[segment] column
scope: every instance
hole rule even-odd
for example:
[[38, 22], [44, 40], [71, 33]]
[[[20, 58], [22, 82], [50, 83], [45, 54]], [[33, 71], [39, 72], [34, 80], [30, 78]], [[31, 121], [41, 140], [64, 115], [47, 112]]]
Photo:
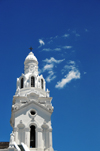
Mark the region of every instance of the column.
[[48, 129], [49, 133], [49, 148], [52, 148], [52, 129]]
[[36, 128], [36, 147], [39, 148], [43, 148], [43, 142], [42, 133], [42, 129], [40, 128]]
[[18, 128], [15, 128], [13, 129], [15, 137], [14, 141], [18, 144], [19, 144], [18, 133]]
[[25, 128], [25, 143], [30, 149], [30, 128]]
[[46, 148], [49, 148], [49, 132], [47, 128], [46, 131], [45, 135], [47, 135], [45, 137], [46, 141], [45, 139], [46, 144], [46, 146], [45, 144]]

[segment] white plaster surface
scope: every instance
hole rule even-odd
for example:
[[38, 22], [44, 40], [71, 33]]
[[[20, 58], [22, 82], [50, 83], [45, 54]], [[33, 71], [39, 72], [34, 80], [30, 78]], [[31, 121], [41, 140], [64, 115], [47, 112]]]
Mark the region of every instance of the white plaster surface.
[[[41, 74], [39, 77], [38, 72], [38, 63], [37, 59], [31, 51], [28, 56], [26, 58], [24, 64], [24, 74], [23, 74], [18, 78], [17, 79], [17, 86], [15, 95], [13, 97], [12, 111], [11, 118], [10, 122], [12, 127], [13, 127], [14, 139], [17, 145], [24, 143], [27, 149], [27, 146], [30, 151], [53, 151], [52, 144], [52, 132], [51, 119], [51, 115], [53, 111], [53, 107], [51, 103], [52, 99], [49, 95], [49, 90], [46, 91], [46, 84], [45, 80]], [[36, 147], [34, 148], [30, 148], [30, 126], [33, 125], [35, 126], [36, 140]], [[32, 75], [35, 79], [35, 87], [31, 87], [31, 79]], [[23, 77], [23, 88], [21, 88], [21, 80]], [[31, 114], [31, 110], [35, 111], [36, 114], [34, 115]], [[42, 89], [42, 85], [41, 80], [43, 80], [43, 87]]]

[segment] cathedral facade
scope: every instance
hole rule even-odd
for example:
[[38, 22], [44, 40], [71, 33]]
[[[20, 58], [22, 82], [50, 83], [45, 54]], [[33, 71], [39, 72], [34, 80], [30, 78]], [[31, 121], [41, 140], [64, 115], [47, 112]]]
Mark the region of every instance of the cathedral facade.
[[15, 95], [13, 96], [12, 111], [11, 116], [10, 123], [13, 129], [12, 133], [10, 134], [10, 138], [9, 147], [5, 149], [0, 149], [0, 151], [49, 151], [54, 151], [52, 145], [52, 131], [51, 120], [51, 116], [53, 112], [53, 107], [51, 103], [52, 99], [53, 98], [49, 96], [49, 92], [50, 93], [48, 89], [46, 89], [46, 84], [45, 80], [41, 74], [39, 77], [38, 70], [38, 63], [37, 59], [34, 55], [31, 51], [28, 56], [26, 58], [24, 64], [24, 75], [22, 72], [22, 75], [18, 78], [17, 79], [17, 86]]

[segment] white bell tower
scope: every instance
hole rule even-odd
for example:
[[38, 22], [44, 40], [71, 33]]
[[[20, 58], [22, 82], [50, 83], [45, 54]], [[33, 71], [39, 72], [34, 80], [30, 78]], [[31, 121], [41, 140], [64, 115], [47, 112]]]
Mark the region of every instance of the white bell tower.
[[[49, 96], [49, 93], [48, 88], [46, 92], [46, 84], [45, 80], [42, 75], [38, 76], [38, 63], [37, 59], [34, 55], [31, 51], [28, 56], [26, 58], [24, 64], [24, 74], [23, 74], [18, 78], [17, 79], [17, 86], [15, 95], [13, 96], [12, 111], [10, 123], [13, 128], [13, 132], [11, 136], [12, 137], [10, 143], [12, 146], [14, 141], [15, 144], [20, 146], [22, 144], [28, 148], [27, 150], [32, 151], [53, 151], [52, 144], [52, 132], [51, 119], [51, 115], [53, 111], [53, 107], [51, 103], [52, 97]], [[13, 141], [12, 143], [12, 138], [14, 139]]]

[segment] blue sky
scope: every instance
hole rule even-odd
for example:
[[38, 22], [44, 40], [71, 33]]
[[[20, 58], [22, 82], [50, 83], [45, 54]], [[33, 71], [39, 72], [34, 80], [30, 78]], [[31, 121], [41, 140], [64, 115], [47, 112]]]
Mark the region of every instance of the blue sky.
[[12, 100], [14, 94], [16, 90], [16, 80], [24, 71], [24, 61], [29, 52], [29, 48], [31, 45], [34, 49], [33, 51], [39, 62], [39, 72], [43, 75], [47, 82], [47, 87], [50, 91], [50, 94], [53, 98], [52, 103], [54, 107], [54, 112], [52, 116], [53, 138], [53, 144], [54, 150], [59, 151], [100, 151], [100, 41], [100, 0], [80, 0], [72, 0], [68, 1], [64, 0], [20, 0], [0, 0], [0, 80], [1, 78], [0, 85], [0, 120], [1, 118], [0, 127], [0, 141], [9, 141], [10, 134], [12, 130], [9, 121], [10, 121]]

